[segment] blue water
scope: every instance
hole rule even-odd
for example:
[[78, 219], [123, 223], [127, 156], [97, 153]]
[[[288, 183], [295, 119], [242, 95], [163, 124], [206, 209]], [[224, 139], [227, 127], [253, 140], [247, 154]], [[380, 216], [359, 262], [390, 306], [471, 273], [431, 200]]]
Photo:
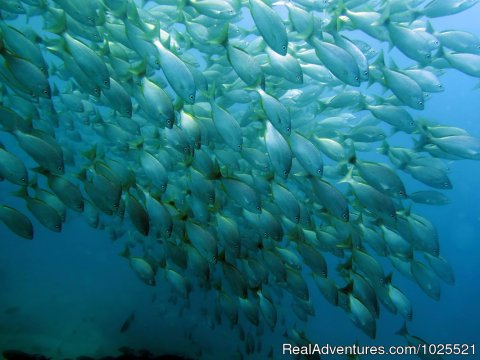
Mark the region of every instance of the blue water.
[[[118, 347], [144, 348], [154, 353], [172, 352], [196, 357], [201, 353], [204, 359], [227, 359], [233, 351], [245, 348], [238, 336], [238, 330], [222, 325], [213, 327], [213, 295], [193, 292], [188, 305], [180, 299], [176, 305], [171, 302], [171, 289], [159, 275], [156, 288], [145, 286], [128, 266], [128, 261], [117, 255], [123, 250], [123, 242], [110, 240], [106, 232], [90, 228], [80, 215], [69, 211], [62, 232], [58, 234], [46, 230], [31, 217], [35, 227], [35, 239], [31, 241], [18, 238], [0, 224], [0, 350], [19, 349], [56, 358], [76, 357], [83, 354], [95, 357], [118, 354]], [[410, 332], [432, 343], [475, 344], [477, 355], [480, 351], [480, 286], [480, 163], [464, 160], [452, 163], [449, 175], [454, 187], [447, 195], [452, 199], [450, 205], [438, 207], [415, 205], [416, 212], [430, 220], [439, 232], [442, 256], [453, 266], [456, 282], [454, 286], [442, 285], [442, 298], [437, 302], [426, 296], [417, 285], [394, 273], [395, 284], [411, 299], [413, 306], [413, 321], [408, 324]], [[405, 345], [403, 338], [394, 334], [401, 326], [404, 320], [382, 308], [375, 341], [370, 339], [354, 326], [343, 311], [329, 305], [312, 285], [311, 297], [316, 309], [316, 316], [305, 326], [297, 322], [299, 328], [307, 329], [310, 340], [320, 344], [352, 345], [356, 340], [365, 345]], [[433, 94], [421, 116], [444, 124], [465, 128], [471, 135], [480, 137], [480, 91], [472, 89], [479, 82], [455, 70], [450, 70], [441, 79], [446, 92]], [[480, 35], [478, 24], [480, 10], [478, 6], [467, 12], [432, 22], [437, 31], [451, 29], [472, 31]], [[279, 359], [282, 344], [285, 340], [280, 331], [272, 333], [266, 326], [263, 330], [262, 352], [251, 357], [264, 358], [271, 346]], [[15, 188], [2, 181], [0, 185], [0, 201], [17, 204], [21, 210], [23, 204], [9, 194]], [[126, 333], [120, 333], [119, 328], [133, 310], [136, 318]], [[8, 134], [0, 133], [0, 141], [9, 144], [15, 144]], [[413, 180], [406, 183], [408, 189], [426, 189]], [[295, 324], [286, 301], [283, 310], [289, 322]], [[255, 329], [242, 318], [245, 329], [257, 338]], [[393, 49], [392, 56], [403, 57]]]

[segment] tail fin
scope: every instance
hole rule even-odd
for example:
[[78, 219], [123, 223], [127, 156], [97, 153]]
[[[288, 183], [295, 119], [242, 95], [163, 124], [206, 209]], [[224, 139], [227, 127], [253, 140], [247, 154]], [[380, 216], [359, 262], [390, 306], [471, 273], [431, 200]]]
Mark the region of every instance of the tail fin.
[[354, 182], [355, 180], [353, 178], [353, 167], [350, 167], [347, 174], [337, 183], [348, 183], [350, 184]]
[[130, 251], [128, 245], [127, 246], [126, 244], [124, 249], [119, 255], [127, 259], [129, 259], [131, 254], [130, 255]]
[[409, 335], [409, 333], [407, 327], [406, 321], [405, 320], [402, 326], [396, 333], [397, 335], [404, 336]]
[[389, 150], [390, 146], [386, 140], [384, 140], [382, 144], [377, 150], [380, 154], [387, 155], [388, 155]]

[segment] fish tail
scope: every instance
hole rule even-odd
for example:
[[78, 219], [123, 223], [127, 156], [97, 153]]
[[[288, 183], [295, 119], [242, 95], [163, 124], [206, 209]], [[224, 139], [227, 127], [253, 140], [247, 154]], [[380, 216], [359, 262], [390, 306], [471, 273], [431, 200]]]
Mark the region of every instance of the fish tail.
[[382, 12], [380, 17], [377, 21], [372, 24], [372, 26], [388, 26], [388, 25], [390, 22], [390, 6], [388, 1], [385, 1], [382, 9], [381, 10]]
[[357, 163], [357, 159], [355, 147], [354, 143], [352, 140], [348, 149], [347, 160], [350, 164], [354, 165]]
[[339, 183], [350, 183], [354, 182], [353, 175], [353, 167], [350, 167], [347, 173], [342, 179], [337, 182]]
[[57, 39], [45, 39], [46, 48], [54, 55], [60, 58], [62, 60], [65, 53], [65, 52], [69, 53], [68, 52], [66, 44], [66, 40], [62, 37], [61, 37]]
[[11, 193], [12, 195], [25, 199], [29, 198], [28, 189], [26, 186], [21, 186], [18, 190]]
[[402, 326], [396, 333], [396, 334], [401, 336], [405, 336], [409, 334], [406, 323], [406, 322], [405, 320]]
[[480, 88], [480, 80], [473, 88], [472, 90], [479, 90]]
[[380, 67], [382, 70], [385, 66], [384, 52], [383, 49], [381, 49], [376, 59], [372, 64], [374, 66]]
[[377, 150], [380, 154], [387, 155], [389, 151], [390, 146], [386, 140], [384, 140], [382, 144]]
[[129, 259], [131, 254], [130, 255], [130, 251], [128, 245], [127, 246], [126, 244], [124, 249], [119, 255], [127, 259]]

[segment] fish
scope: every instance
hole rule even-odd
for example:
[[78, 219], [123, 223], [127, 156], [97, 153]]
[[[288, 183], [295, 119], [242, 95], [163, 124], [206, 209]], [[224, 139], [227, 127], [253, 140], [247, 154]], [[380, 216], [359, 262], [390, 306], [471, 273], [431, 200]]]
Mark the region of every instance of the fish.
[[265, 139], [265, 143], [270, 160], [272, 166], [278, 176], [286, 179], [290, 172], [292, 164], [292, 155], [290, 147], [286, 139], [282, 135], [282, 134], [275, 129], [269, 122], [266, 125]]
[[288, 40], [286, 29], [281, 17], [269, 6], [260, 0], [249, 0], [249, 9], [253, 19], [263, 39], [269, 47], [279, 55], [284, 56], [287, 54]]
[[16, 209], [6, 205], [1, 204], [0, 209], [0, 220], [14, 233], [28, 240], [33, 239], [34, 233], [33, 225], [28, 217]]
[[23, 186], [27, 186], [29, 182], [28, 173], [26, 168], [23, 162], [15, 155], [9, 152], [3, 148], [0, 143], [0, 178], [6, 179], [11, 182], [15, 184]]
[[158, 51], [158, 55], [162, 69], [170, 85], [175, 91], [179, 97], [183, 99], [186, 103], [191, 104], [195, 103], [196, 87], [192, 73], [182, 60], [163, 45], [160, 40], [156, 39], [153, 43], [156, 47]]
[[156, 282], [155, 277], [155, 272], [151, 265], [144, 259], [140, 257], [131, 256], [127, 246], [125, 250], [121, 255], [122, 256], [129, 259], [129, 264], [140, 280], [141, 280], [146, 284], [150, 286], [155, 286]]
[[315, 38], [310, 39], [318, 57], [331, 73], [346, 84], [357, 87], [360, 86], [361, 81], [360, 76], [360, 71], [357, 63], [354, 58], [349, 52], [338, 46]]
[[120, 328], [120, 333], [124, 333], [128, 331], [132, 323], [134, 322], [135, 318], [135, 311], [133, 311], [125, 320]]
[[93, 83], [103, 89], [110, 89], [110, 78], [108, 69], [97, 53], [82, 42], [73, 37], [68, 34], [64, 34], [65, 45], [76, 63], [84, 74], [91, 79]]

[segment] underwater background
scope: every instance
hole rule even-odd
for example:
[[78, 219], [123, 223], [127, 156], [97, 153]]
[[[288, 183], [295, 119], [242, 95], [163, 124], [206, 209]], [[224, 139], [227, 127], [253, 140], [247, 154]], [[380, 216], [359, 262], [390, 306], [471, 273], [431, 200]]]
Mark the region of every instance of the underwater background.
[[[155, 287], [145, 285], [119, 254], [123, 251], [125, 242], [111, 240], [107, 232], [89, 227], [80, 214], [70, 211], [60, 233], [47, 230], [32, 217], [36, 235], [32, 241], [21, 239], [0, 223], [0, 352], [11, 348], [58, 359], [85, 355], [96, 357], [119, 354], [118, 348], [146, 349], [154, 354], [172, 353], [201, 359], [228, 359], [232, 353], [246, 346], [239, 338], [237, 329], [230, 328], [226, 321], [218, 325], [212, 315], [213, 296], [197, 291], [190, 292], [188, 309], [182, 302], [172, 299], [172, 289], [164, 278], [157, 276]], [[478, 162], [467, 160], [449, 162], [449, 177], [454, 187], [447, 194], [451, 202], [444, 206], [413, 205], [416, 213], [429, 219], [438, 230], [441, 255], [451, 264], [455, 275], [455, 285], [443, 285], [440, 301], [432, 300], [413, 282], [394, 273], [395, 284], [412, 300], [413, 320], [408, 323], [409, 332], [435, 344], [476, 344], [476, 355], [480, 350], [479, 332], [480, 276], [480, 167]], [[382, 308], [377, 324], [377, 336], [373, 341], [353, 324], [342, 310], [329, 304], [317, 290], [309, 294], [317, 314], [298, 327], [306, 330], [311, 341], [318, 344], [350, 345], [356, 342], [363, 345], [405, 345], [404, 338], [395, 334], [405, 321]], [[440, 79], [446, 91], [432, 94], [423, 111], [413, 113], [419, 117], [433, 120], [441, 124], [463, 128], [475, 137], [480, 137], [480, 94], [477, 80], [454, 69], [449, 69]], [[465, 30], [479, 35], [480, 8], [475, 6], [462, 13], [430, 20], [437, 31], [450, 29]], [[281, 344], [287, 341], [280, 330], [272, 332], [265, 327], [260, 341], [263, 345], [260, 353], [250, 354], [244, 358], [265, 359], [271, 347], [276, 358], [281, 358]], [[3, 180], [0, 184], [0, 201], [24, 210], [24, 202], [11, 194], [17, 187]], [[11, 148], [18, 146], [11, 135], [0, 131], [0, 141]], [[402, 55], [396, 48], [388, 54], [402, 66]], [[123, 333], [121, 327], [133, 312], [134, 319]], [[296, 324], [302, 324], [285, 308], [286, 317]], [[403, 178], [408, 189], [414, 180]], [[321, 358], [345, 358], [330, 355]], [[415, 356], [400, 356], [412, 360]], [[248, 323], [241, 316], [240, 323]], [[410, 139], [405, 139], [406, 146], [410, 144]]]

